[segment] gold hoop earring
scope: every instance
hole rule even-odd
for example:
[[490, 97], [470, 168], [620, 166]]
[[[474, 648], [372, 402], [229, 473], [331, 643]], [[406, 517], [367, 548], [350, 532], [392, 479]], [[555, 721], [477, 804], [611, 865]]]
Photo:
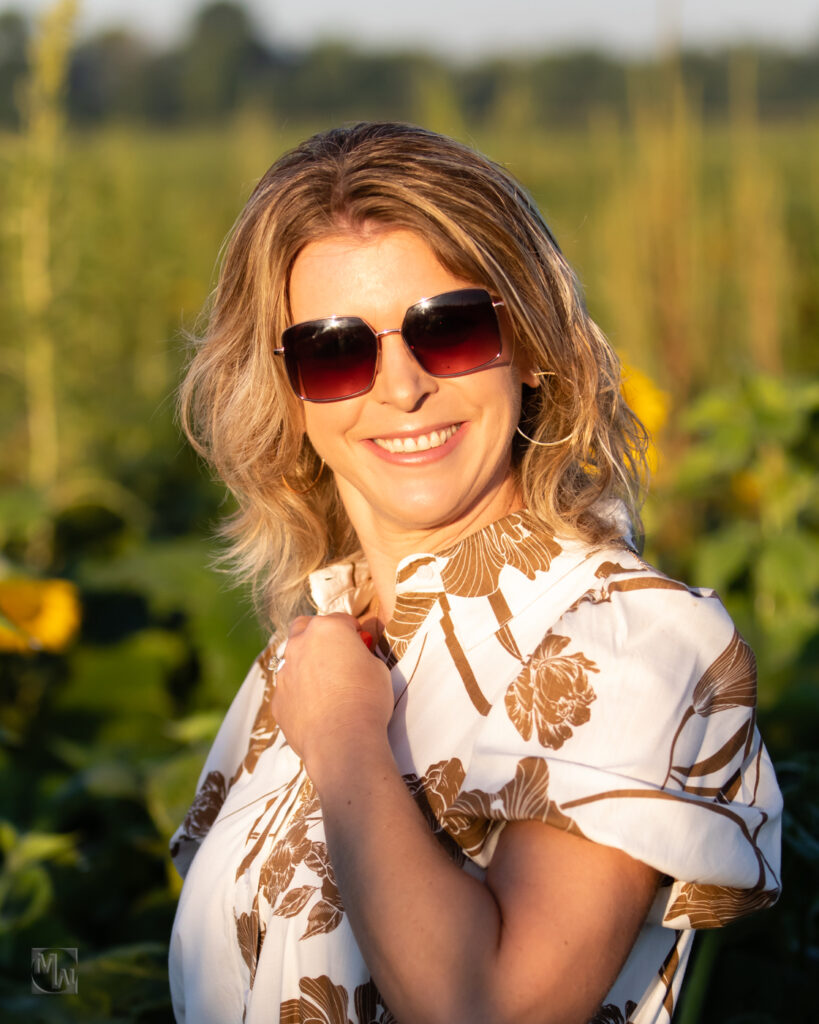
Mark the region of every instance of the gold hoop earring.
[[557, 375], [555, 371], [540, 371], [530, 370], [526, 373], [530, 373], [532, 377], [537, 379], [535, 384], [531, 385], [524, 383], [526, 386], [536, 390], [540, 388], [542, 383], [541, 378]]
[[558, 446], [571, 439], [572, 435], [571, 433], [556, 441], [548, 442], [544, 442], [538, 441], [530, 437], [522, 431], [519, 425], [515, 431], [528, 442], [534, 445], [542, 447], [547, 447]]
[[[571, 439], [572, 433], [557, 441], [547, 442], [538, 441], [523, 432], [519, 424], [516, 428], [516, 432], [529, 443], [541, 447], [553, 447], [558, 446]], [[556, 371], [532, 371], [532, 375], [539, 378], [550, 376], [556, 376]]]
[[281, 480], [287, 490], [294, 494], [299, 496], [307, 494], [315, 487], [322, 475], [325, 467], [325, 462], [323, 458], [321, 458], [320, 465], [318, 473], [311, 483], [304, 489], [296, 489], [289, 484], [284, 474], [281, 474]]

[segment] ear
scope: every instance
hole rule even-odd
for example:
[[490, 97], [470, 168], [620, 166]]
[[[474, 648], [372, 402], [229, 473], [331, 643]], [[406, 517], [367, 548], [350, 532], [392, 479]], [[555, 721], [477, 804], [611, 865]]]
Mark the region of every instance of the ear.
[[541, 384], [542, 378], [542, 374], [538, 372], [537, 368], [530, 354], [518, 347], [515, 360], [517, 365], [520, 376], [521, 382], [531, 388], [538, 388]]

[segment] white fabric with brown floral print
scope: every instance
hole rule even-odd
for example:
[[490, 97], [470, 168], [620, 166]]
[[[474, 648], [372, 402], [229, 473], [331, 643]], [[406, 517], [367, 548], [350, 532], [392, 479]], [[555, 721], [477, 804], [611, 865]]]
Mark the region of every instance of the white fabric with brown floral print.
[[[548, 537], [526, 511], [501, 519], [444, 552], [407, 557], [398, 566], [396, 608], [376, 652], [390, 667], [396, 705], [389, 732], [395, 760], [430, 827], [462, 868], [482, 878], [506, 821], [536, 819], [622, 850], [656, 868], [666, 879], [626, 963], [593, 1022], [669, 1022], [696, 928], [718, 926], [777, 899], [781, 798], [770, 762], [755, 726], [755, 662], [715, 594], [687, 588], [644, 564], [625, 544], [602, 549]], [[269, 713], [275, 661], [272, 644], [256, 662], [228, 712], [202, 772], [193, 806], [172, 840], [172, 855], [185, 879], [171, 941], [170, 976], [176, 1019], [196, 1024], [299, 1022], [370, 1024], [393, 1022], [357, 949], [333, 875], [315, 789]], [[361, 613], [373, 595], [364, 561], [327, 567], [310, 578], [318, 609]]]

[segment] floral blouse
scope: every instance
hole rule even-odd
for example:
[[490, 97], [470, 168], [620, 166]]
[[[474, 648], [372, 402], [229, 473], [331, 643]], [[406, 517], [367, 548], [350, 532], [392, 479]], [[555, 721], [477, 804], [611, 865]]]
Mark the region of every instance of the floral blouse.
[[[396, 706], [388, 731], [396, 763], [430, 828], [462, 869], [483, 878], [506, 821], [535, 819], [623, 851], [660, 871], [664, 880], [628, 959], [592, 1021], [598, 1024], [667, 1024], [672, 1015], [696, 928], [720, 926], [777, 898], [781, 800], [773, 770], [755, 725], [755, 660], [713, 591], [687, 588], [646, 565], [626, 545], [601, 548], [551, 538], [526, 511], [505, 517], [441, 553], [409, 556], [398, 565], [395, 611], [376, 652], [390, 668]], [[395, 1024], [357, 948], [330, 863], [317, 793], [269, 712], [275, 662], [273, 642], [256, 661], [228, 712], [203, 769], [191, 810], [172, 839], [171, 855], [185, 879], [171, 939], [170, 978], [176, 1020], [193, 1024], [298, 1024]], [[362, 612], [373, 596], [365, 562], [332, 565], [310, 577], [318, 611]]]

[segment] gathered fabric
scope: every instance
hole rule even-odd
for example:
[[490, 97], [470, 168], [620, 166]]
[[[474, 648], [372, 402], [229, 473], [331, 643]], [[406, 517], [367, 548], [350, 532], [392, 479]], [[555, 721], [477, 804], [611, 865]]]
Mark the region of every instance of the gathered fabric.
[[[505, 517], [439, 553], [419, 553], [402, 560], [397, 569], [395, 610], [375, 651], [390, 669], [395, 705], [388, 733], [395, 761], [428, 826], [463, 870], [483, 879], [507, 821], [536, 820], [622, 851], [658, 870], [663, 880], [631, 953], [593, 1020], [594, 1024], [667, 1024], [673, 1014], [695, 929], [719, 926], [774, 902], [779, 892], [781, 795], [755, 721], [755, 659], [715, 594], [671, 580], [643, 562], [626, 544], [598, 547], [550, 536], [526, 510]], [[269, 712], [277, 661], [285, 646], [274, 639], [256, 661], [228, 711], [201, 774], [192, 807], [171, 841], [171, 855], [184, 880], [171, 941], [170, 974], [174, 1013], [180, 1023], [395, 1024], [359, 952], [334, 878], [316, 790]], [[310, 577], [317, 611], [361, 614], [374, 596], [367, 565], [361, 560], [330, 565]]]

